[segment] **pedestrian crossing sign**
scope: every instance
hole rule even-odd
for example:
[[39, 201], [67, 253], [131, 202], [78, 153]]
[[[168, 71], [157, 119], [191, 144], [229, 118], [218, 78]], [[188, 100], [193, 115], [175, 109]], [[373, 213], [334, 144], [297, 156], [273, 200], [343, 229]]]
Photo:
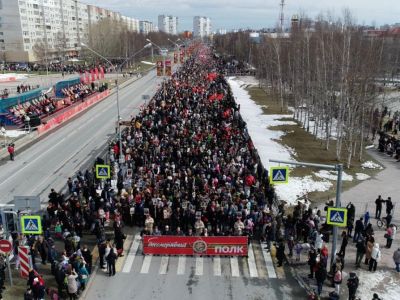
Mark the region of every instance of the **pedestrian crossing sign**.
[[283, 167], [279, 166], [281, 167], [271, 167], [269, 173], [270, 183], [275, 183], [273, 184], [280, 183], [288, 183], [289, 175], [289, 167], [285, 166]]
[[109, 179], [111, 177], [110, 170], [110, 166], [108, 165], [96, 165], [96, 178], [99, 179]]
[[342, 227], [346, 227], [347, 225], [347, 210], [346, 208], [328, 207], [327, 214], [327, 224]]
[[42, 234], [42, 230], [41, 217], [36, 215], [35, 216], [31, 216], [25, 215], [26, 216], [21, 216], [20, 223], [21, 221], [21, 229], [23, 234]]

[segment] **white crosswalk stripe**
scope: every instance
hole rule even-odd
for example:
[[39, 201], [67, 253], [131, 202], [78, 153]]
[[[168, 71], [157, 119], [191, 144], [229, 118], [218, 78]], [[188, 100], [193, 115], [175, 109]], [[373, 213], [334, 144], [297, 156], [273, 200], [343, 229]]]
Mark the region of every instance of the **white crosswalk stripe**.
[[144, 258], [141, 270], [140, 271], [141, 274], [147, 274], [149, 271], [150, 266], [152, 257], [151, 255], [146, 255]]
[[221, 276], [221, 258], [217, 256], [213, 258], [213, 266], [214, 276]]
[[251, 244], [249, 245], [248, 254], [248, 260], [249, 271], [250, 277], [254, 278], [258, 277], [258, 273], [256, 263], [254, 254], [253, 249], [253, 245]]
[[202, 276], [203, 274], [203, 257], [196, 257], [195, 270], [195, 275], [198, 276]]
[[184, 275], [185, 271], [186, 257], [184, 256], [180, 256], [178, 261], [177, 274], [178, 275]]
[[273, 263], [272, 258], [270, 252], [267, 252], [267, 249], [262, 249], [263, 256], [265, 261], [266, 267], [268, 273], [268, 277], [271, 278], [277, 278]]
[[231, 269], [232, 277], [239, 277], [240, 275], [238, 260], [238, 257], [231, 257], [230, 260]]
[[127, 257], [123, 268], [122, 271], [124, 273], [128, 273], [130, 272], [138, 249], [140, 244], [140, 234], [137, 234], [134, 238], [132, 245], [130, 249]]
[[159, 274], [163, 275], [167, 274], [167, 273], [169, 258], [168, 256], [163, 256], [161, 259], [160, 269], [159, 270]]

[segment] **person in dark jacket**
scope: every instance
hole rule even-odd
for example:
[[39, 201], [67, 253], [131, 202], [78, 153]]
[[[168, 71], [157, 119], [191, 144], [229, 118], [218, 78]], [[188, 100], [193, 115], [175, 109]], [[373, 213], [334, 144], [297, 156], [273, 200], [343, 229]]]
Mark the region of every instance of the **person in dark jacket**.
[[109, 272], [109, 276], [114, 276], [116, 272], [115, 268], [115, 264], [117, 259], [117, 255], [116, 251], [114, 247], [112, 247], [109, 254], [108, 253], [107, 260], [108, 268]]
[[349, 300], [355, 300], [356, 294], [359, 284], [359, 280], [358, 278], [354, 272], [350, 272], [350, 277], [347, 282], [347, 284], [349, 292]]
[[381, 217], [382, 206], [383, 205], [381, 204], [385, 202], [386, 201], [382, 199], [381, 195], [379, 195], [377, 199], [375, 201], [376, 207], [375, 218], [378, 219]]
[[360, 238], [357, 243], [356, 246], [357, 251], [356, 252], [356, 259], [355, 263], [356, 267], [360, 267], [361, 262], [366, 252], [366, 241], [362, 238]]
[[346, 232], [347, 231], [343, 231], [341, 237], [342, 235], [342, 241], [340, 249], [338, 253], [340, 255], [344, 258], [345, 256], [346, 248], [348, 244], [348, 236]]
[[323, 264], [319, 264], [317, 271], [315, 273], [315, 278], [317, 282], [317, 291], [318, 295], [320, 295], [322, 291], [323, 284], [327, 277], [327, 271], [324, 265]]
[[314, 247], [315, 246], [311, 246], [310, 250], [309, 251], [309, 255], [308, 262], [310, 269], [310, 273], [308, 277], [311, 278], [315, 277], [314, 276], [314, 270], [316, 263], [317, 253]]
[[285, 252], [284, 254], [285, 249], [285, 245], [282, 239], [280, 239], [277, 245], [277, 250], [276, 254], [278, 262], [278, 267], [281, 267], [283, 263], [283, 261], [285, 257]]
[[89, 274], [91, 274], [92, 266], [92, 256], [91, 252], [88, 247], [89, 246], [85, 245], [84, 246], [81, 252], [84, 259], [86, 263], [86, 268]]
[[362, 234], [364, 230], [363, 217], [360, 217], [360, 219], [356, 221], [355, 226], [355, 230], [353, 238], [353, 242], [356, 243]]

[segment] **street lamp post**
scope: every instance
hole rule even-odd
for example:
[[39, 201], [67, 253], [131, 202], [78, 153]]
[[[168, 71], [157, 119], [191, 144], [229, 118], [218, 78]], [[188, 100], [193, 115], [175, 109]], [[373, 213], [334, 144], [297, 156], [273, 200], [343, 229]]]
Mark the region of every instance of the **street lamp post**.
[[[112, 63], [112, 62], [102, 55], [96, 51], [92, 49], [87, 45], [83, 43], [80, 45], [86, 48], [90, 51], [106, 61], [115, 70], [117, 74], [116, 84], [117, 92], [116, 90], [117, 102], [117, 115], [118, 113], [117, 120], [118, 135], [119, 141], [119, 161], [120, 163], [124, 163], [125, 161], [122, 150], [122, 143], [121, 128], [120, 123], [121, 117], [120, 113], [119, 94], [119, 73], [117, 69], [117, 66]], [[126, 59], [121, 65], [121, 72], [124, 65], [135, 56], [151, 46], [151, 43], [147, 43], [144, 47], [127, 58]]]

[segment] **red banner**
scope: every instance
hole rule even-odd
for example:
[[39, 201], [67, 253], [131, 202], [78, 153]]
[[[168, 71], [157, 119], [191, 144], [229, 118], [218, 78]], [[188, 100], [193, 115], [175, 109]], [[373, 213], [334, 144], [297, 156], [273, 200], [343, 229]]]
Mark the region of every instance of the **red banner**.
[[197, 236], [193, 237], [183, 236], [144, 236], [143, 241], [143, 251], [145, 255], [149, 254], [164, 255], [199, 255], [222, 256], [247, 256], [248, 252], [248, 238], [243, 236], [221, 236], [203, 237]]
[[96, 78], [97, 80], [101, 79], [99, 77], [99, 72], [97, 66], [94, 70]]
[[104, 68], [102, 67], [100, 67], [100, 79], [104, 79]]
[[165, 63], [165, 76], [171, 76], [172, 74], [172, 65], [170, 60], [166, 60]]
[[156, 63], [157, 69], [157, 76], [163, 76], [163, 61], [157, 61], [157, 65]]

